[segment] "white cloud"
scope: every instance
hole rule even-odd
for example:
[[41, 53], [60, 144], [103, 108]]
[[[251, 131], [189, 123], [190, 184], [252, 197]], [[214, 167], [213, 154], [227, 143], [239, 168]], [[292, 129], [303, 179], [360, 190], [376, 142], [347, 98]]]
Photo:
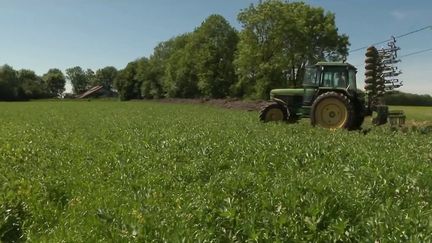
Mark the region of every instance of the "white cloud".
[[394, 10], [390, 13], [395, 19], [399, 20], [403, 20], [409, 15], [407, 14], [409, 13], [398, 10]]

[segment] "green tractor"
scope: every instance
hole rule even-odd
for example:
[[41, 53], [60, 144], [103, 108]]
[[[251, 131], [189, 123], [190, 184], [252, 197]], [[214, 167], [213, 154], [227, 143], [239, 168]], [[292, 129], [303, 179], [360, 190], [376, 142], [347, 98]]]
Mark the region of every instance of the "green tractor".
[[261, 110], [260, 119], [265, 122], [274, 121], [285, 121], [292, 124], [302, 118], [310, 118], [312, 126], [318, 126], [330, 129], [335, 129], [342, 128], [350, 130], [360, 129], [366, 116], [372, 115], [372, 111], [384, 110], [383, 115], [385, 119], [380, 119], [386, 121], [385, 112], [386, 106], [379, 109], [373, 105], [363, 92], [357, 89], [356, 78], [356, 68], [348, 63], [338, 62], [320, 62], [306, 68], [302, 88], [282, 89], [275, 89], [270, 92], [270, 98], [272, 102]]

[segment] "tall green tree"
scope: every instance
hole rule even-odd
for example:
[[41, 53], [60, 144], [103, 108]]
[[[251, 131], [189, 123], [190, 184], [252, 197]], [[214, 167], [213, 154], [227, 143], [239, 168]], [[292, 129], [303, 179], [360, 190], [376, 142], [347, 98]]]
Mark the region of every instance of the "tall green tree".
[[72, 68], [66, 69], [66, 75], [67, 79], [71, 82], [74, 94], [80, 94], [86, 91], [89, 87], [90, 82], [89, 81], [88, 75], [81, 67], [77, 66]]
[[45, 74], [44, 74], [42, 78], [46, 84], [46, 85], [51, 97], [59, 97], [65, 91], [65, 87], [66, 81], [65, 77], [61, 70], [54, 68], [55, 69], [51, 69]]
[[118, 74], [118, 70], [115, 67], [109, 66], [97, 70], [95, 76], [93, 80], [92, 85], [101, 85], [107, 90], [112, 90], [113, 86], [113, 83], [115, 79]]
[[195, 63], [190, 49], [186, 48], [192, 37], [192, 34], [188, 33], [176, 37], [170, 40], [169, 45], [171, 53], [166, 62], [166, 64], [163, 82], [163, 87], [168, 97], [191, 98], [200, 97], [198, 86], [197, 84], [198, 80]]
[[170, 58], [167, 63], [167, 67], [165, 71], [164, 86], [168, 97], [189, 98], [196, 98], [201, 96], [197, 85], [198, 79], [196, 70], [196, 66], [193, 60], [190, 51], [189, 53], [186, 49], [182, 49], [175, 52]]
[[12, 68], [12, 67], [8, 65], [4, 65], [0, 67], [0, 100], [12, 101], [13, 100], [22, 100], [26, 99], [25, 94], [21, 86], [20, 81], [18, 77], [17, 71]]
[[95, 77], [96, 79], [95, 72], [91, 69], [87, 69], [85, 72], [86, 77], [87, 81], [87, 85], [86, 90], [88, 90], [95, 82]]
[[236, 82], [236, 76], [233, 63], [234, 55], [238, 41], [238, 33], [221, 15], [211, 15], [193, 32], [177, 36], [158, 45], [149, 59], [142, 59], [129, 64], [125, 69], [121, 71], [116, 80], [116, 86], [120, 93], [121, 99], [139, 98], [135, 91], [137, 85], [140, 85], [140, 98], [155, 98], [164, 97], [193, 98], [202, 97], [219, 98], [228, 96], [232, 87]]
[[335, 24], [335, 17], [333, 13], [325, 12], [322, 8], [310, 6], [302, 2], [287, 2], [280, 0], [269, 0], [257, 5], [252, 5], [238, 14], [238, 19], [243, 25], [235, 63], [239, 80], [236, 85], [237, 96], [250, 96], [258, 98], [267, 98], [269, 92], [272, 88], [299, 85], [306, 65], [312, 63], [323, 60], [330, 54], [342, 57], [347, 54], [349, 44], [347, 35], [340, 35]]
[[159, 98], [165, 96], [166, 91], [164, 88], [164, 82], [166, 66], [168, 61], [172, 54], [176, 51], [175, 44], [175, 38], [159, 43], [155, 48], [153, 54], [150, 56], [147, 68], [147, 73], [140, 72], [139, 76], [143, 81], [141, 87], [141, 94], [143, 98]]
[[126, 66], [126, 68], [120, 71], [117, 76], [114, 83], [117, 90], [118, 90], [119, 96], [121, 100], [140, 99], [141, 97], [141, 89], [142, 81], [138, 80], [137, 77], [138, 67], [143, 65], [148, 62], [148, 58], [143, 58], [138, 60], [131, 62]]
[[148, 62], [146, 67], [138, 70], [137, 77], [138, 79], [142, 80], [141, 89], [141, 96], [146, 99], [159, 98], [163, 97], [164, 94], [162, 85], [164, 76], [164, 62], [160, 63], [158, 59], [150, 58], [149, 62]]
[[169, 53], [169, 57], [165, 59], [163, 83], [163, 88], [168, 97], [193, 98], [199, 97], [220, 98], [225, 97], [229, 95], [231, 86], [236, 82], [236, 77], [235, 70], [233, 65], [234, 55], [238, 41], [238, 35], [235, 29], [220, 15], [211, 15], [193, 32], [182, 35], [172, 39], [163, 46], [164, 54]]
[[196, 75], [198, 78], [198, 89], [203, 96], [211, 98], [219, 98], [226, 97], [230, 92], [230, 88], [236, 81], [236, 76], [233, 62], [236, 49], [238, 42], [238, 32], [230, 25], [226, 19], [219, 15], [211, 15], [195, 30], [189, 43], [186, 49], [189, 55], [191, 56], [196, 68]]
[[43, 79], [37, 75], [34, 71], [25, 69], [23, 69], [17, 72], [19, 81], [26, 97], [30, 99], [32, 99], [45, 98], [49, 96], [49, 94], [47, 86]]
[[158, 75], [159, 67], [155, 67], [154, 61], [148, 60], [142, 61], [137, 63], [137, 72], [135, 78], [137, 82], [141, 83], [140, 90], [141, 88], [141, 97], [148, 99], [155, 98], [159, 98], [161, 94], [161, 85], [160, 81], [157, 76]]

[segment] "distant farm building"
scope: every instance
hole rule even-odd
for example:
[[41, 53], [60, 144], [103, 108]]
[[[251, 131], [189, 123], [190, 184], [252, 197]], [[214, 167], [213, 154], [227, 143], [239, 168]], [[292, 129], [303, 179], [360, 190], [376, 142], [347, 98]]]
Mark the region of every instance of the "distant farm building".
[[117, 95], [117, 93], [107, 89], [100, 85], [98, 85], [91, 88], [85, 92], [77, 96], [76, 98], [80, 99], [89, 98], [94, 98], [109, 97], [113, 97]]

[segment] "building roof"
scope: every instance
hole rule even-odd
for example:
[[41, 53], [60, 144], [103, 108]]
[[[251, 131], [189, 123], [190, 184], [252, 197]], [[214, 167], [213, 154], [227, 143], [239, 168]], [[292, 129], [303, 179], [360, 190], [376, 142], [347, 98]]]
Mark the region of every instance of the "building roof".
[[77, 97], [78, 99], [82, 99], [87, 97], [95, 93], [96, 92], [100, 91], [103, 87], [104, 86], [99, 85], [97, 86], [95, 86], [91, 88], [82, 94]]
[[356, 69], [355, 66], [352, 65], [348, 63], [344, 62], [319, 62], [314, 65], [319, 66], [335, 66], [346, 67], [354, 69]]

